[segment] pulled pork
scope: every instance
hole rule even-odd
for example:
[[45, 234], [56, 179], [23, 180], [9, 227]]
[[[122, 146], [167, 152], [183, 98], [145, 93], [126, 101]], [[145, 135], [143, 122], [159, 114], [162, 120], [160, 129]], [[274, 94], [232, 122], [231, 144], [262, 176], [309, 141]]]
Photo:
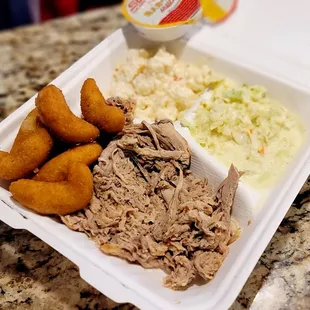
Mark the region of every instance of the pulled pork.
[[187, 142], [179, 135], [170, 121], [163, 120], [154, 124], [143, 123], [138, 125], [130, 125], [104, 150], [93, 173], [95, 193], [89, 207], [75, 214], [62, 217], [63, 222], [71, 229], [84, 232], [92, 239], [104, 253], [120, 257], [134, 263], [139, 263], [145, 268], [161, 268], [168, 274], [164, 279], [165, 286], [174, 289], [184, 289], [199, 276], [206, 280], [212, 279], [220, 267], [228, 252], [228, 245], [234, 237], [230, 216], [239, 177], [238, 171], [232, 165], [227, 178], [220, 185], [217, 191], [213, 191], [207, 180], [196, 178], [189, 169], [191, 156]]
[[111, 97], [106, 100], [107, 105], [114, 106], [121, 109], [124, 112], [125, 116], [125, 125], [128, 125], [132, 123], [134, 119], [134, 114], [136, 105], [135, 102], [127, 99], [124, 99], [120, 97]]

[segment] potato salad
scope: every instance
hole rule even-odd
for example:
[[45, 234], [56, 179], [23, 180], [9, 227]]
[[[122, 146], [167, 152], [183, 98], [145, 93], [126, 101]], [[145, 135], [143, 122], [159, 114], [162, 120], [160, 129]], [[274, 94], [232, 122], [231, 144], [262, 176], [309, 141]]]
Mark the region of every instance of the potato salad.
[[165, 48], [161, 48], [154, 53], [143, 49], [130, 49], [125, 60], [125, 61], [119, 64], [114, 73], [113, 80], [110, 92], [111, 96], [117, 95], [126, 99], [131, 99], [136, 101], [136, 118], [153, 121], [168, 118], [174, 121], [178, 119], [181, 112], [191, 107], [193, 103], [199, 96], [212, 82], [216, 78], [207, 65], [200, 66], [179, 61], [176, 56], [170, 53]]

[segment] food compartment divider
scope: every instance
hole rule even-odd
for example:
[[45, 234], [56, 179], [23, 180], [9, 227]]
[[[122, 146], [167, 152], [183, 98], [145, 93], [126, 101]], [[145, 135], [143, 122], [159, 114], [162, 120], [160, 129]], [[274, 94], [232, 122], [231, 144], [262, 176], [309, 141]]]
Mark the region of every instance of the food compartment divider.
[[[219, 185], [227, 176], [228, 168], [219, 162], [204, 149], [200, 146], [190, 134], [189, 130], [186, 128], [182, 128], [179, 122], [175, 122], [175, 126], [177, 130], [187, 141], [192, 152], [191, 166], [190, 169], [195, 175], [201, 178], [207, 178], [209, 182], [215, 186]], [[232, 211], [232, 218], [237, 221], [242, 230], [244, 231], [251, 221], [252, 222], [255, 215], [257, 213], [256, 206], [260, 199], [261, 194], [250, 187], [246, 184], [240, 181], [237, 190]]]

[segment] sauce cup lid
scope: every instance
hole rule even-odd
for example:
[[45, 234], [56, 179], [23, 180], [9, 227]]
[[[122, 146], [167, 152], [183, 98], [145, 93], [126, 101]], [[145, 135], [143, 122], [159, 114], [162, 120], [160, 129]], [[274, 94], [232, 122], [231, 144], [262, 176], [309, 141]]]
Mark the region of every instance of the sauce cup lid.
[[163, 28], [180, 25], [189, 24], [194, 24], [202, 17], [209, 23], [218, 23], [223, 21], [229, 17], [235, 10], [239, 0], [124, 0], [122, 4], [122, 12], [125, 18], [132, 23], [137, 26], [148, 28]]
[[201, 7], [200, 0], [124, 0], [122, 6], [122, 13], [126, 19], [137, 26], [149, 28], [162, 28], [187, 24], [194, 24], [197, 20], [197, 16], [201, 18]]

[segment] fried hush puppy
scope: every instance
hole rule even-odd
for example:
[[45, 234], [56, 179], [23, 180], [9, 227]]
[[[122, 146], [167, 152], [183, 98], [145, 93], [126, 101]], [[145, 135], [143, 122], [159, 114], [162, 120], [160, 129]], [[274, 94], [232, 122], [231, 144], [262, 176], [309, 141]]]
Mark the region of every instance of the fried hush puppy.
[[39, 119], [38, 115], [38, 111], [35, 107], [26, 117], [23, 121], [20, 127], [10, 152], [14, 151], [15, 147], [19, 147], [17, 146], [20, 145], [21, 141], [35, 131], [40, 128], [45, 128], [45, 127]]
[[85, 208], [91, 200], [93, 192], [93, 180], [91, 172], [87, 165], [79, 162], [70, 162], [68, 169], [66, 181], [56, 182], [52, 182], [38, 181], [26, 179], [22, 179], [11, 183], [9, 189], [13, 196], [13, 198], [26, 207], [40, 214], [51, 215], [65, 215]]
[[37, 174], [33, 179], [37, 181], [58, 182], [65, 180], [67, 176], [68, 167], [70, 162], [79, 162], [83, 163], [88, 166], [95, 162], [98, 158], [102, 152], [102, 148], [98, 143], [94, 143], [76, 147], [65, 152], [59, 155], [52, 159], [43, 166], [42, 166]]
[[116, 107], [111, 106], [107, 104], [104, 97], [100, 91], [94, 79], [88, 78], [84, 83], [81, 90], [81, 107], [82, 113], [85, 119], [86, 120], [100, 129], [100, 131], [107, 132], [105, 133], [115, 134], [122, 131], [125, 123], [125, 116], [122, 110]]
[[51, 130], [51, 132], [61, 140], [67, 143], [77, 144], [80, 143], [86, 143], [94, 141], [99, 135], [99, 131], [96, 127], [84, 120], [83, 120], [72, 113], [64, 98], [62, 91], [53, 85], [48, 85], [40, 91], [36, 99], [36, 103], [41, 121]]
[[20, 128], [10, 152], [6, 152], [0, 151], [0, 179], [11, 181], [25, 177], [39, 167], [46, 161], [53, 146], [53, 140], [47, 129], [44, 126], [38, 118], [38, 110], [34, 109], [27, 115]]

